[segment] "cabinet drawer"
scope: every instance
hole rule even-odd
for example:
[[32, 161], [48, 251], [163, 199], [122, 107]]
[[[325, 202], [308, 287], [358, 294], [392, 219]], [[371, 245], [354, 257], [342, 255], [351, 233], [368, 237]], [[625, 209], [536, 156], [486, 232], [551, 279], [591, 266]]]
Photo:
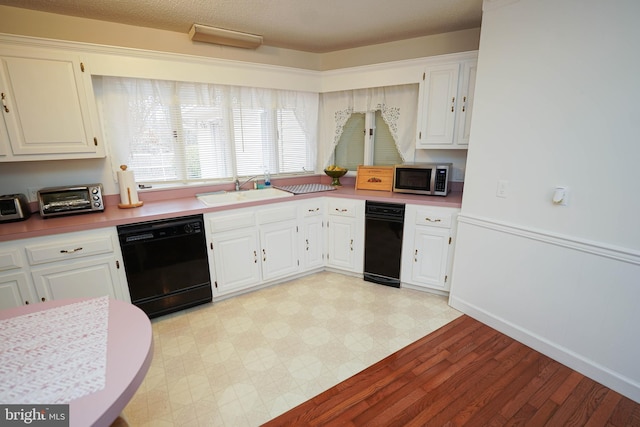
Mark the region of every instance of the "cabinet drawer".
[[255, 227], [255, 216], [253, 212], [248, 212], [240, 212], [232, 215], [216, 216], [209, 218], [209, 224], [211, 232], [215, 233], [247, 227]]
[[435, 210], [423, 209], [418, 209], [416, 212], [416, 225], [425, 225], [441, 227], [446, 228], [450, 228], [452, 221], [452, 213], [448, 212], [443, 212]]
[[320, 200], [316, 203], [309, 203], [301, 207], [302, 216], [306, 218], [307, 217], [322, 216], [324, 212], [323, 204]]
[[336, 215], [350, 217], [355, 217], [357, 210], [357, 204], [355, 201], [336, 199], [332, 199], [328, 201], [328, 215]]
[[295, 220], [297, 217], [297, 208], [293, 205], [288, 205], [275, 208], [272, 208], [258, 211], [258, 224], [264, 224], [289, 220]]
[[52, 243], [40, 245], [31, 245], [25, 247], [28, 260], [30, 265], [36, 265], [45, 263], [85, 257], [94, 255], [114, 252], [113, 242], [110, 236], [104, 235], [86, 239], [62, 240], [53, 241]]
[[19, 251], [16, 247], [11, 249], [4, 249], [0, 250], [0, 271], [3, 271], [22, 267], [22, 263]]

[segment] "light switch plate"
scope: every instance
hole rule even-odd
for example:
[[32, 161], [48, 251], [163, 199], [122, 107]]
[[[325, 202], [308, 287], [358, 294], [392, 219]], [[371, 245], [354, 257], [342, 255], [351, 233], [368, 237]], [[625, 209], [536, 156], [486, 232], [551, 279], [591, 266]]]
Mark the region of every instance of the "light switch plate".
[[497, 184], [497, 186], [496, 197], [503, 198], [507, 198], [508, 194], [509, 181], [505, 180], [499, 180]]

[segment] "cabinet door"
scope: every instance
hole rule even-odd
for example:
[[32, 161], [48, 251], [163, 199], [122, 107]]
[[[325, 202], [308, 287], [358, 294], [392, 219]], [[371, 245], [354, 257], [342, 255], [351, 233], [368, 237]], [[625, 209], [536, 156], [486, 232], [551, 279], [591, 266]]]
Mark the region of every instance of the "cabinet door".
[[327, 262], [328, 266], [352, 271], [356, 270], [356, 248], [355, 234], [356, 222], [354, 218], [344, 217], [330, 214], [328, 222], [327, 229], [328, 236], [327, 241], [328, 245]]
[[221, 295], [253, 286], [260, 282], [260, 267], [257, 241], [258, 237], [256, 231], [253, 227], [212, 234], [216, 279], [215, 285], [217, 293]]
[[26, 274], [20, 271], [4, 274], [0, 274], [0, 310], [16, 307], [36, 302], [35, 296]]
[[468, 146], [470, 134], [471, 119], [473, 108], [473, 104], [477, 66], [477, 59], [463, 62], [458, 94], [459, 98], [456, 120], [456, 129], [455, 144]]
[[262, 260], [262, 276], [263, 280], [270, 280], [295, 274], [299, 269], [299, 264], [297, 224], [295, 220], [260, 225], [260, 241], [261, 249], [260, 256]]
[[114, 256], [107, 256], [90, 258], [62, 263], [55, 263], [45, 267], [33, 269], [31, 273], [39, 299], [43, 301], [82, 297], [87, 298], [98, 297], [106, 295], [114, 299], [121, 299], [119, 276], [117, 268], [117, 262]]
[[453, 145], [454, 127], [456, 110], [459, 68], [459, 63], [443, 65], [429, 67], [426, 71], [423, 83], [421, 122], [421, 126], [417, 141], [418, 148], [431, 145]]
[[321, 268], [324, 264], [324, 242], [323, 233], [324, 235], [323, 219], [320, 215], [313, 217], [308, 217], [304, 219], [303, 228], [303, 240], [301, 249], [303, 252], [303, 268], [307, 271], [317, 268]]
[[418, 226], [415, 230], [413, 252], [409, 255], [413, 257], [413, 263], [411, 271], [411, 283], [418, 285], [425, 285], [443, 290], [448, 290], [448, 284], [445, 279], [447, 269], [450, 239], [450, 230], [432, 227]]
[[[90, 76], [84, 74], [80, 60], [73, 55], [36, 50], [23, 50], [19, 53], [4, 47], [0, 52], [0, 88], [3, 95], [3, 114], [13, 155], [17, 157], [24, 156], [44, 155], [50, 158], [103, 157], [104, 153], [102, 146], [98, 147], [97, 136], [94, 131], [97, 127], [97, 113], [94, 113], [89, 101], [93, 100]], [[39, 158], [34, 157], [35, 160], [48, 158], [44, 157]]]
[[[10, 152], [10, 144], [8, 135], [5, 123], [3, 119], [0, 119], [0, 161], [6, 158], [6, 157]], [[0, 108], [4, 108], [1, 106], [0, 104]]]

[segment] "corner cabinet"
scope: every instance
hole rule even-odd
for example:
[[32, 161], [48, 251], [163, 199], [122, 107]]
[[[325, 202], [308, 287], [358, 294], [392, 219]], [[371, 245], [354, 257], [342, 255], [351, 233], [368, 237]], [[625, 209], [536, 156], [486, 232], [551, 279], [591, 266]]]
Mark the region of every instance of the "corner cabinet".
[[54, 50], [7, 45], [2, 44], [0, 48], [0, 87], [2, 115], [0, 126], [0, 162], [86, 158], [105, 157], [105, 151], [99, 129], [97, 107], [94, 97], [90, 73], [85, 70], [85, 65], [78, 56], [71, 53]]
[[81, 297], [87, 298], [104, 296], [125, 301], [130, 301], [122, 264], [122, 258], [115, 229], [108, 228], [87, 232], [69, 233], [0, 244], [0, 309], [45, 301]]
[[467, 59], [427, 66], [423, 74], [420, 89], [416, 149], [464, 149], [468, 147], [477, 65], [477, 57], [475, 54]]
[[324, 229], [325, 221], [324, 217], [326, 209], [324, 198], [316, 198], [302, 203], [299, 208], [299, 216], [302, 229], [300, 235], [299, 247], [300, 247], [302, 262], [302, 268], [305, 272], [309, 272], [313, 270], [319, 270], [323, 268], [325, 263]]
[[455, 232], [455, 226], [458, 209], [429, 207], [414, 205], [406, 205], [405, 212], [405, 220], [401, 267], [401, 282], [403, 287], [448, 292], [451, 284], [450, 280]]
[[364, 200], [359, 200], [332, 198], [328, 198], [327, 205], [327, 252], [326, 267], [363, 275], [364, 267]]

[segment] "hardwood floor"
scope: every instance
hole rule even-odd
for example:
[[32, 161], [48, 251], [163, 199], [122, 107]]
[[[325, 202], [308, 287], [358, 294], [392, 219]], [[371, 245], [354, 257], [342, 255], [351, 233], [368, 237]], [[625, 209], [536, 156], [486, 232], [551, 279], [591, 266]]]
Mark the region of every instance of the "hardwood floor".
[[464, 315], [431, 334], [402, 349], [363, 371], [263, 425], [265, 426], [338, 425], [369, 426], [454, 426], [458, 425], [481, 426], [523, 425], [538, 426], [640, 426], [640, 404], [621, 395], [475, 320]]

